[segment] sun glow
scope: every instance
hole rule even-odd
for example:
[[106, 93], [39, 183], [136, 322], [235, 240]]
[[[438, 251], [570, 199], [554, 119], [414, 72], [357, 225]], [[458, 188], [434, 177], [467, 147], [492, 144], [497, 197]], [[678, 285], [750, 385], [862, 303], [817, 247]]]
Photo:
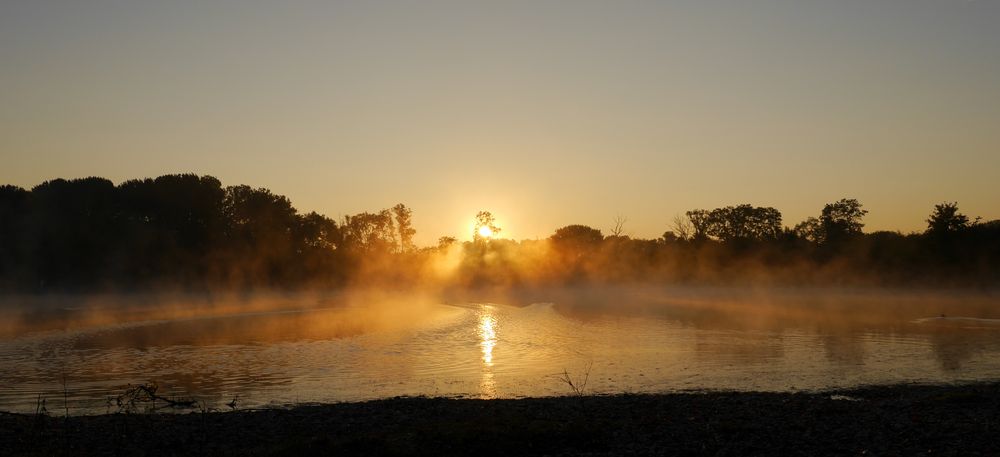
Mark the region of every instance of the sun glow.
[[489, 238], [493, 236], [493, 232], [490, 227], [486, 226], [482, 226], [478, 229], [478, 233], [481, 237], [485, 238]]

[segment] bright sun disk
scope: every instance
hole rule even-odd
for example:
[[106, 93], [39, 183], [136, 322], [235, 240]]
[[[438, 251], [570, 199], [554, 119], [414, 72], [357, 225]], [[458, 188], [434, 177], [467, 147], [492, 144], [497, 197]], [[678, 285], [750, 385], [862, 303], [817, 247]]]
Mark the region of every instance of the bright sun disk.
[[487, 226], [481, 226], [478, 230], [479, 235], [485, 238], [489, 238], [493, 235], [493, 231]]

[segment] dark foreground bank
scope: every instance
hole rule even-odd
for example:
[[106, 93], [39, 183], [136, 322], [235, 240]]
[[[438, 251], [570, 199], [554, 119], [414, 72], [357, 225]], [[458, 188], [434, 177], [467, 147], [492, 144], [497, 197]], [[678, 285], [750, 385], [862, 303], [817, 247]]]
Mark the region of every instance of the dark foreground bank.
[[957, 386], [903, 386], [877, 387], [830, 393], [706, 393], [494, 400], [406, 398], [357, 403], [298, 407], [294, 409], [208, 413], [61, 417], [0, 414], [0, 447], [6, 455], [400, 455], [902, 455], [1000, 455], [1000, 383]]

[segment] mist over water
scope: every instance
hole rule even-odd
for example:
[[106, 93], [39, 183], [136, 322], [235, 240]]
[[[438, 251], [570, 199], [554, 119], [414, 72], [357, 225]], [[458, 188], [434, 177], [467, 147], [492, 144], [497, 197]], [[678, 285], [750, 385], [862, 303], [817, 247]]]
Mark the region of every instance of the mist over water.
[[350, 401], [410, 395], [498, 398], [572, 394], [560, 377], [565, 371], [578, 385], [586, 378], [585, 393], [659, 392], [694, 389], [722, 389], [788, 391], [903, 382], [953, 382], [1000, 379], [1000, 299], [992, 292], [975, 291], [942, 292], [820, 289], [676, 288], [631, 286], [490, 291], [382, 292], [205, 297], [105, 296], [10, 300], [2, 308], [4, 326], [0, 327], [0, 410], [34, 412], [43, 398], [50, 413], [63, 411], [64, 386], [70, 415], [115, 412], [117, 407], [108, 401], [131, 384], [157, 382], [161, 395], [198, 399], [200, 407], [227, 409], [225, 405], [238, 396], [239, 408], [289, 405], [298, 403]]

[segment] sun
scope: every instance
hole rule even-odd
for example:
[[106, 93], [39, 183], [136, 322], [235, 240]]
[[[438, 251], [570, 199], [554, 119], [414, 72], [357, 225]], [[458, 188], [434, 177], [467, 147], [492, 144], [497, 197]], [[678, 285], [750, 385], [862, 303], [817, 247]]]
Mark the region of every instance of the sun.
[[493, 232], [490, 227], [486, 226], [482, 226], [478, 229], [478, 233], [481, 237], [485, 238], [489, 238], [493, 236]]

